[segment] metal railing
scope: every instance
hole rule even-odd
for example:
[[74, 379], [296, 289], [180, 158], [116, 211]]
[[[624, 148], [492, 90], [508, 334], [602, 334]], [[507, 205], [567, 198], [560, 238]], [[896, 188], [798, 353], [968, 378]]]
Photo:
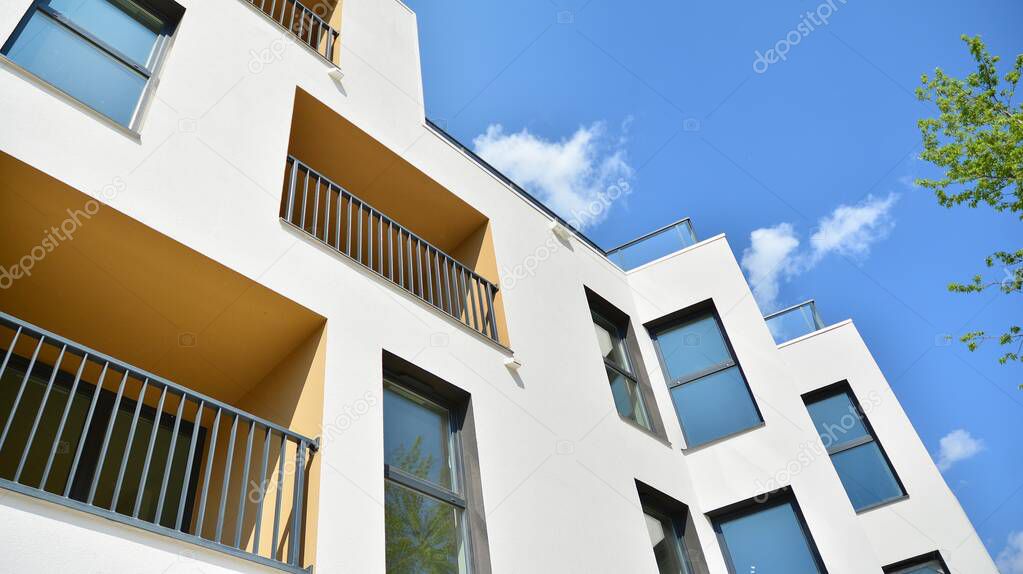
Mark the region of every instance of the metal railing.
[[358, 262], [375, 273], [408, 291], [472, 329], [499, 343], [494, 302], [499, 288], [453, 258], [292, 156], [288, 156], [281, 218], [338, 252]]
[[[248, 2], [261, 11], [272, 20], [288, 30], [302, 42], [311, 48], [332, 64], [337, 64], [337, 41], [340, 33], [335, 29], [313, 10], [297, 0], [242, 0]], [[315, 7], [328, 7], [322, 0]]]
[[302, 572], [307, 465], [319, 442], [3, 313], [0, 313], [0, 425], [0, 486], [18, 492], [289, 571]]
[[605, 252], [608, 258], [624, 270], [628, 271], [697, 243], [695, 231], [689, 218], [685, 218], [660, 228]]
[[777, 344], [783, 343], [814, 332], [826, 327], [818, 313], [814, 299], [804, 302], [770, 314], [764, 318]]

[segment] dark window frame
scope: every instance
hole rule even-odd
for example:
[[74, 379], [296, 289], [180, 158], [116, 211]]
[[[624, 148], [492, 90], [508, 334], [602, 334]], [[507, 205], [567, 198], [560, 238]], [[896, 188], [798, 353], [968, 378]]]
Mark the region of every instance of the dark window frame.
[[163, 23], [146, 62], [138, 62], [94, 34], [83, 28], [49, 5], [52, 0], [34, 0], [0, 49], [0, 53], [6, 58], [21, 36], [25, 28], [36, 13], [42, 13], [46, 18], [98, 50], [110, 59], [145, 78], [145, 82], [133, 109], [129, 122], [125, 125], [83, 101], [73, 94], [44, 79], [16, 62], [14, 64], [41, 82], [102, 117], [132, 132], [137, 131], [159, 79], [159, 72], [166, 59], [173, 36], [184, 14], [184, 8], [171, 0], [126, 0]]
[[383, 354], [383, 390], [390, 384], [447, 411], [452, 443], [452, 454], [454, 458], [453, 481], [461, 491], [457, 492], [416, 477], [384, 463], [384, 479], [444, 503], [456, 506], [463, 512], [461, 532], [466, 550], [466, 563], [470, 574], [490, 574], [491, 569], [488, 538], [479, 468], [479, 459], [474, 424], [473, 405], [469, 393], [402, 358], [385, 350]]
[[[625, 373], [616, 365], [604, 359], [605, 368], [610, 368], [634, 382], [637, 386], [649, 426], [645, 427], [615, 411], [619, 418], [634, 428], [670, 446], [665, 428], [639, 346], [637, 332], [630, 317], [609, 301], [584, 285], [584, 290], [591, 318], [598, 316], [606, 323], [615, 328], [615, 333], [619, 336], [623, 351], [631, 372]], [[610, 391], [610, 380], [607, 385]]]
[[[686, 445], [683, 450], [690, 450], [714, 444], [764, 426], [766, 422], [734, 347], [712, 300], [708, 300], [648, 322], [645, 326], [654, 345], [660, 366], [667, 382], [667, 386]], [[675, 404], [674, 389], [733, 367], [737, 368], [759, 421], [759, 423], [743, 429], [737, 430], [704, 442], [695, 444], [691, 441]], [[682, 324], [696, 320], [706, 316], [713, 317], [731, 359], [687, 376], [676, 378], [672, 376], [664, 357], [659, 339], [660, 335]]]
[[[641, 509], [643, 513], [671, 523], [675, 537], [676, 557], [682, 565], [682, 574], [707, 574], [708, 570], [702, 546], [699, 542], [698, 535], [693, 524], [693, 514], [687, 505], [639, 480], [635, 480], [636, 487], [640, 502]], [[691, 538], [687, 537], [687, 530], [691, 530]]]
[[[97, 400], [93, 420], [88, 428], [82, 430], [85, 440], [80, 462], [69, 492], [69, 497], [80, 502], [85, 502], [94, 477], [98, 480], [95, 472], [101, 443], [115, 403], [116, 393], [101, 387]], [[191, 474], [188, 478], [185, 506], [182, 518], [183, 527], [191, 524], [200, 482], [207, 428], [199, 423]], [[47, 381], [53, 372], [53, 366], [38, 360], [34, 364], [29, 380], [36, 379]], [[70, 393], [75, 376], [65, 370], [58, 370], [53, 384]], [[12, 353], [7, 368], [13, 369], [23, 377], [30, 363], [28, 358]], [[97, 385], [80, 379], [76, 393], [88, 400], [95, 391]], [[189, 440], [196, 423], [183, 417], [180, 423], [178, 432], [179, 436]], [[172, 434], [176, 416], [168, 412], [162, 412], [158, 425]], [[122, 396], [118, 409], [131, 415], [139, 401]], [[156, 409], [142, 402], [139, 415], [154, 424]], [[7, 354], [7, 349], [0, 347], [0, 355]], [[115, 370], [110, 371], [123, 375], [123, 371]], [[43, 486], [43, 492], [50, 492]], [[166, 528], [162, 524], [151, 523]]]
[[909, 569], [925, 566], [936, 563], [947, 574], [951, 574], [951, 571], [938, 550], [930, 552], [883, 567], [884, 574], [906, 574], [912, 570]]
[[[810, 404], [841, 395], [846, 395], [855, 411], [868, 436], [861, 437], [826, 447], [826, 451], [830, 459], [835, 455], [872, 442], [876, 444], [881, 455], [901, 491], [900, 495], [891, 497], [860, 508], [854, 508], [855, 512], [859, 514], [909, 498], [909, 493], [884, 446], [878, 438], [856, 395], [848, 381], [840, 381], [801, 395], [809, 417], [809, 408]], [[814, 423], [814, 431], [819, 435], [819, 431]]]
[[752, 515], [762, 511], [786, 504], [791, 505], [798, 524], [803, 534], [813, 559], [822, 574], [829, 574], [814, 538], [795, 494], [789, 486], [780, 489], [729, 505], [707, 513], [720, 546], [729, 574], [743, 574], [737, 571], [734, 564], [721, 528], [721, 523]]

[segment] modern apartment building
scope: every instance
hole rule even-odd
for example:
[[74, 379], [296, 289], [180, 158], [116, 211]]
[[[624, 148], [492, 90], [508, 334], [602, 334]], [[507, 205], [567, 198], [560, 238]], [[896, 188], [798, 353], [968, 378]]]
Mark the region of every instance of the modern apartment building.
[[612, 251], [600, 249], [425, 118], [415, 14], [397, 0], [328, 0], [304, 6], [292, 0], [9, 0], [0, 4], [0, 266], [0, 570], [8, 572], [246, 573], [250, 572], [836, 574], [931, 572], [993, 574], [994, 565], [850, 320], [824, 325], [811, 303], [764, 319], [723, 235], [697, 236], [687, 219]]

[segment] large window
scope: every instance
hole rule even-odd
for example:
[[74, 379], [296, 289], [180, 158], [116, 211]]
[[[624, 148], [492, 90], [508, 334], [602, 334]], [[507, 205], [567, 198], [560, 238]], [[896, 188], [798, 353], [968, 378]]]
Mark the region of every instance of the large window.
[[622, 331], [618, 326], [594, 311], [592, 315], [599, 348], [603, 358], [616, 408], [620, 416], [650, 431], [651, 425], [647, 409], [637, 378], [633, 373], [633, 369]]
[[639, 481], [635, 481], [640, 499], [643, 516], [658, 574], [704, 574], [706, 570], [705, 563], [690, 513], [684, 504]]
[[948, 574], [950, 571], [939, 554], [936, 551], [928, 554], [885, 567], [884, 574]]
[[762, 424], [762, 419], [742, 372], [715, 313], [705, 312], [678, 320], [673, 320], [666, 325], [652, 329], [662, 363], [669, 382], [669, 388], [688, 447], [694, 447]]
[[131, 0], [36, 0], [3, 48], [2, 53], [19, 66], [105, 116], [126, 127], [135, 128], [145, 93], [152, 89], [153, 76], [172, 32], [182, 12], [179, 6], [166, 0], [135, 1]]
[[464, 474], [462, 470], [461, 451], [456, 414], [439, 401], [418, 389], [388, 381], [384, 388], [385, 519], [386, 539], [386, 568], [390, 573], [466, 573], [471, 571]]
[[760, 503], [752, 501], [740, 504], [738, 509], [725, 512], [714, 517], [714, 526], [717, 533], [731, 573], [736, 574], [756, 573], [761, 574], [783, 573], [788, 574], [822, 574], [827, 573], [793, 496], [787, 494], [770, 496], [766, 502]]
[[808, 395], [804, 397], [811, 418], [836, 469], [853, 506], [858, 511], [863, 511], [905, 496], [905, 492], [888, 459], [874, 435], [873, 431], [850, 390], [844, 383]]

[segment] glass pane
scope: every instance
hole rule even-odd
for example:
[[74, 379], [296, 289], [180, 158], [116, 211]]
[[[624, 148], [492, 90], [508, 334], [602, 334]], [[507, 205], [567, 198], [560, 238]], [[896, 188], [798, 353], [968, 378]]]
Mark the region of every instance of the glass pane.
[[467, 572], [466, 555], [462, 534], [461, 511], [455, 507], [394, 483], [387, 480], [385, 484], [385, 526], [386, 572], [396, 574], [442, 574]]
[[853, 505], [857, 510], [899, 497], [904, 494], [877, 443], [873, 441], [832, 455], [832, 460]]
[[602, 355], [605, 360], [617, 366], [623, 370], [631, 372], [624, 347], [623, 342], [615, 329], [609, 324], [602, 320], [595, 318], [594, 325], [600, 350]]
[[401, 389], [387, 387], [384, 391], [384, 437], [385, 463], [401, 469], [409, 473], [447, 488], [454, 490], [450, 444], [451, 433], [447, 412]]
[[689, 377], [711, 367], [732, 361], [732, 357], [722, 336], [715, 318], [711, 316], [705, 316], [674, 327], [658, 334], [657, 341], [670, 378], [676, 380]]
[[810, 416], [823, 443], [826, 448], [838, 447], [843, 444], [869, 435], [856, 409], [847, 393], [842, 393], [806, 405]]
[[694, 447], [707, 442], [758, 425], [761, 420], [738, 367], [732, 367], [725, 370], [674, 388], [671, 391], [677, 414], [684, 429], [688, 447]]
[[765, 574], [817, 574], [821, 573], [792, 503], [787, 502], [770, 508], [719, 523], [725, 549], [735, 572]]
[[131, 2], [123, 0], [118, 1], [104, 0], [49, 0], [49, 6], [68, 18], [72, 22], [140, 65], [147, 66], [159, 33], [164, 25], [161, 21]]
[[946, 574], [946, 570], [942, 567], [940, 563], [936, 561], [930, 561], [926, 563], [909, 567], [905, 569], [901, 569], [892, 574]]
[[638, 384], [607, 366], [607, 371], [615, 404], [618, 412], [622, 417], [632, 420], [644, 428], [650, 429], [649, 421]]
[[36, 11], [30, 19], [7, 54], [11, 60], [87, 105], [123, 125], [128, 126], [147, 80], [40, 12]]
[[812, 304], [806, 304], [770, 318], [766, 321], [776, 343], [780, 344], [816, 331], [823, 327], [818, 321]]
[[627, 271], [673, 253], [696, 243], [696, 239], [689, 221], [687, 220], [677, 225], [662, 231], [630, 246], [614, 252], [609, 256], [611, 260]]
[[644, 513], [646, 523], [659, 574], [688, 574], [688, 570], [680, 556], [680, 542], [670, 521], [656, 516]]

